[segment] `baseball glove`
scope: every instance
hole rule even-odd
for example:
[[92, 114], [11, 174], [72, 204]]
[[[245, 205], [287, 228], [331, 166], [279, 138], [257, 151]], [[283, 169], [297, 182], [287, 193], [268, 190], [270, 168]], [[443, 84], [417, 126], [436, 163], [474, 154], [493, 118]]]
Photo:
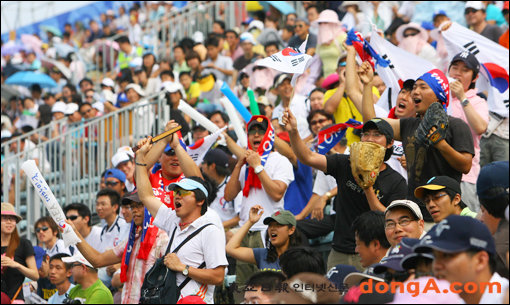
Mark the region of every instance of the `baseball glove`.
[[[418, 143], [428, 147], [428, 146], [433, 145], [445, 138], [448, 127], [448, 116], [440, 103], [436, 102], [429, 106], [423, 118], [415, 132], [415, 137]], [[429, 136], [429, 133], [432, 127], [436, 127], [436, 131]]]
[[350, 156], [351, 170], [355, 180], [361, 188], [365, 189], [373, 186], [379, 173], [380, 166], [382, 165], [384, 158], [386, 149], [382, 146], [378, 144], [370, 142], [353, 142], [350, 147]]

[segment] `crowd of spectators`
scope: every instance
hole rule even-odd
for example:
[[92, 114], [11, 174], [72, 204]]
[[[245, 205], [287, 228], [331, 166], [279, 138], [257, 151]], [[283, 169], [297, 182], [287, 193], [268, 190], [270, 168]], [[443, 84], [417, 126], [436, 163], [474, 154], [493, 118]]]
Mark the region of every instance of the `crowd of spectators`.
[[[487, 93], [475, 87], [482, 68], [475, 55], [465, 51], [450, 58], [440, 32], [451, 23], [446, 3], [436, 2], [430, 19], [419, 23], [411, 22], [421, 3], [414, 1], [302, 1], [304, 14], [283, 14], [273, 6], [253, 13], [237, 27], [227, 28], [224, 18], [233, 12], [218, 11], [208, 32], [196, 31], [172, 45], [165, 45], [165, 28], [151, 29], [180, 11], [169, 1], [146, 1], [102, 13], [98, 20], [65, 25], [62, 35], [47, 31], [48, 41], [16, 49], [15, 42], [2, 42], [2, 91], [11, 77], [20, 71], [43, 73], [53, 81], [49, 87], [40, 83], [14, 87], [18, 93], [2, 99], [2, 143], [45, 126], [47, 130], [6, 146], [10, 153], [36, 160], [44, 174], [62, 171], [52, 160], [65, 152], [61, 145], [43, 153], [35, 146], [76, 128], [131, 105], [132, 130], [143, 135], [151, 134], [155, 120], [168, 110], [172, 119], [165, 127], [166, 131], [180, 124], [182, 131], [153, 144], [149, 138], [131, 139], [138, 151], [122, 146], [110, 156], [97, 156], [107, 162], [91, 207], [85, 202], [68, 203], [62, 207], [68, 223], [82, 241], [66, 248], [59, 226], [47, 215], [28, 225], [35, 234], [37, 245], [20, 236], [16, 224], [23, 220], [14, 207], [16, 163], [5, 163], [2, 150], [2, 185], [9, 184], [9, 194], [2, 194], [2, 299], [37, 303], [40, 297], [52, 304], [71, 302], [135, 304], [143, 300], [148, 271], [161, 263], [176, 274], [180, 302], [223, 303], [327, 303], [414, 302], [409, 291], [364, 292], [381, 284], [433, 281], [442, 289], [449, 283], [499, 283], [499, 292], [479, 290], [472, 294], [464, 285], [457, 293], [422, 293], [416, 298], [423, 302], [508, 303], [508, 194], [509, 121], [489, 109]], [[346, 43], [348, 31], [354, 29], [369, 41], [373, 25], [377, 33], [396, 46], [431, 63], [438, 69], [403, 82], [393, 109], [383, 109], [376, 104], [388, 86], [367, 62], [360, 62], [354, 47]], [[459, 3], [468, 29], [508, 49], [508, 1], [468, 1]], [[362, 187], [352, 173], [351, 144], [375, 143], [386, 151], [375, 185]], [[447, 135], [437, 143], [422, 145], [415, 140], [415, 130], [432, 104], [439, 102], [450, 115]], [[307, 40], [304, 51], [313, 63], [299, 79], [258, 63], [288, 47], [295, 51]], [[234, 121], [222, 102], [222, 86], [228, 86], [244, 107], [253, 112], [252, 90], [257, 110], [244, 127], [246, 135], [234, 132]], [[213, 133], [179, 109], [182, 102], [190, 105], [219, 128], [226, 128], [197, 163], [189, 154], [192, 144], [205, 143]], [[317, 152], [320, 131], [351, 119], [365, 123], [361, 129], [348, 128], [344, 138], [324, 155]], [[161, 94], [166, 98], [165, 110], [148, 107]], [[91, 127], [77, 132], [82, 138], [98, 132]], [[93, 225], [94, 214], [101, 222]]]

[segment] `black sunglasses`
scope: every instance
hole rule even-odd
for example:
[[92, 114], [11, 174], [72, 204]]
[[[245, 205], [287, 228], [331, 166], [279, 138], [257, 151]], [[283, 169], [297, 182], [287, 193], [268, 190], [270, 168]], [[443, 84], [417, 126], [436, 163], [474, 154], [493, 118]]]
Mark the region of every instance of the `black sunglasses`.
[[471, 13], [475, 13], [479, 10], [477, 10], [473, 8], [468, 8], [466, 9], [464, 14], [467, 15]]
[[35, 229], [36, 233], [40, 233], [42, 231], [46, 232], [49, 228], [50, 227], [44, 226], [43, 227], [37, 228]]
[[76, 220], [79, 216], [80, 215], [69, 215], [71, 216], [67, 216], [66, 218], [72, 221]]
[[408, 279], [410, 274], [409, 273], [408, 271], [398, 271], [393, 273], [387, 272], [385, 273], [384, 278], [385, 282], [389, 283], [393, 281], [398, 282], [404, 282]]
[[117, 181], [106, 181], [105, 184], [107, 186], [115, 186], [120, 183]]

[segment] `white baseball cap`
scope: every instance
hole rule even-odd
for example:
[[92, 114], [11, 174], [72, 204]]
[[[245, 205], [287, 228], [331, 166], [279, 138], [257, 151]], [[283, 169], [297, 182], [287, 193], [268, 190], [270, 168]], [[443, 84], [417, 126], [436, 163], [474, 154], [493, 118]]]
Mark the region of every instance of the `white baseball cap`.
[[101, 83], [101, 85], [111, 87], [113, 88], [115, 85], [114, 81], [110, 78], [104, 78]]
[[145, 94], [144, 90], [142, 89], [140, 85], [133, 83], [131, 83], [126, 86], [125, 91], [126, 92], [130, 89], [134, 89], [138, 94], [139, 95], [143, 97]]
[[71, 257], [61, 257], [63, 258], [61, 260], [65, 263], [73, 263], [77, 262], [85, 265], [91, 268], [94, 268], [92, 264], [87, 260], [84, 258], [82, 254], [78, 251]]
[[395, 200], [391, 202], [391, 204], [386, 208], [385, 215], [390, 210], [396, 207], [403, 207], [407, 208], [413, 212], [413, 213], [419, 220], [423, 220], [423, 216], [419, 207], [418, 204], [410, 200]]
[[485, 8], [482, 1], [467, 1], [465, 5], [465, 9], [470, 8], [472, 8], [476, 10], [484, 10]]
[[71, 115], [78, 111], [79, 109], [79, 108], [78, 104], [74, 103], [70, 103], [66, 105], [66, 109], [64, 113], [67, 115]]
[[59, 112], [61, 112], [65, 114], [66, 112], [67, 105], [63, 102], [61, 101], [57, 101], [52, 107], [52, 113]]
[[119, 151], [113, 155], [112, 159], [111, 159], [113, 167], [117, 167], [119, 164], [130, 160], [131, 159], [127, 152], [123, 151]]

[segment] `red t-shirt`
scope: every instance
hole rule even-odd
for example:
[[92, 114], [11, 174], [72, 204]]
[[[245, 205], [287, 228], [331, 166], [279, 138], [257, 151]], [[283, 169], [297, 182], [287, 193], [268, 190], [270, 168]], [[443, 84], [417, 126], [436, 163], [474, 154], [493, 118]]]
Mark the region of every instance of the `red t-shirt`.
[[150, 182], [153, 188], [154, 195], [162, 201], [168, 208], [175, 209], [174, 203], [173, 192], [171, 191], [167, 191], [167, 187], [172, 183], [178, 182], [184, 178], [184, 174], [182, 174], [178, 177], [174, 179], [170, 180], [167, 179], [162, 176], [162, 170], [160, 169], [155, 173], [151, 173], [149, 177]]

